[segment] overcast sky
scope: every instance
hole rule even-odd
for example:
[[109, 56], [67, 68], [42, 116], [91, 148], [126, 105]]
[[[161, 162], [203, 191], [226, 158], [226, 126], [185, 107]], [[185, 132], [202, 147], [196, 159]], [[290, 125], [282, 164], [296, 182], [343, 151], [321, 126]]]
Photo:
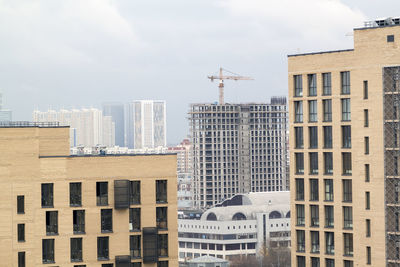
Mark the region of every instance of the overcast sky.
[[225, 86], [225, 102], [267, 102], [272, 95], [287, 95], [287, 54], [349, 48], [353, 47], [352, 29], [363, 25], [364, 21], [382, 17], [400, 16], [400, 0], [282, 0], [278, 1], [264, 0], [74, 0], [0, 0], [0, 88], [3, 92], [5, 108], [13, 109], [13, 120], [31, 120], [33, 109], [96, 107], [101, 108], [101, 102], [116, 101], [125, 102], [138, 99], [161, 99], [167, 101], [167, 118], [168, 144], [177, 143], [188, 134], [187, 112], [190, 103], [218, 101], [217, 82], [211, 83], [206, 77], [217, 72], [220, 66], [237, 73], [253, 77], [255, 81], [226, 81]]

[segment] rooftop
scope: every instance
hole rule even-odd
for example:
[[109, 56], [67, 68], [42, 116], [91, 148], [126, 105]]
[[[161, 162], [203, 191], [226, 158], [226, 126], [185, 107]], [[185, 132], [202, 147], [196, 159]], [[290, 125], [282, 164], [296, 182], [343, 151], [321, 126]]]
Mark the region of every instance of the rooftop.
[[66, 127], [70, 127], [68, 126], [60, 126], [59, 122], [38, 122], [20, 121], [2, 121], [4, 122], [0, 122], [0, 128], [23, 128], [30, 127], [49, 128], [54, 128], [59, 127], [61, 128]]

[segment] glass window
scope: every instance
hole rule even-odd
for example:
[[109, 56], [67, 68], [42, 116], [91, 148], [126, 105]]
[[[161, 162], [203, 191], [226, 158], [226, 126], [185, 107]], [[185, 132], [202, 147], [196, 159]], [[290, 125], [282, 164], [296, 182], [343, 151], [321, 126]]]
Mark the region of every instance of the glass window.
[[20, 214], [24, 214], [25, 212], [24, 197], [24, 195], [19, 195], [21, 196], [17, 196], [17, 213]]
[[323, 100], [323, 118], [324, 122], [331, 122], [332, 120], [332, 102], [329, 98], [329, 100]]
[[309, 74], [307, 75], [308, 79], [308, 84], [309, 96], [316, 96], [317, 94], [317, 89], [316, 78], [316, 74]]
[[18, 252], [18, 267], [24, 267], [26, 266], [25, 253], [26, 252]]
[[371, 247], [367, 246], [366, 248], [367, 260], [367, 264], [370, 265], [371, 263]]
[[101, 232], [112, 232], [113, 225], [112, 222], [112, 209], [102, 209], [101, 212]]
[[167, 229], [167, 207], [157, 207], [156, 210], [156, 215], [157, 227], [161, 229]]
[[351, 153], [347, 152], [346, 153], [342, 153], [342, 159], [343, 175], [351, 175], [352, 173], [352, 160]]
[[294, 101], [295, 118], [295, 122], [299, 123], [303, 122], [303, 102], [301, 101]]
[[305, 224], [305, 209], [304, 205], [298, 204], [296, 204], [296, 225], [299, 226], [304, 226]]
[[368, 182], [370, 181], [370, 166], [369, 164], [365, 164], [365, 181]]
[[140, 231], [141, 229], [141, 209], [139, 208], [130, 208], [129, 221], [129, 225], [130, 231]]
[[325, 206], [325, 227], [330, 228], [330, 227], [334, 227], [334, 206]]
[[312, 231], [310, 232], [311, 238], [311, 253], [319, 253], [320, 249], [319, 232], [317, 231]]
[[352, 207], [345, 206], [344, 205], [343, 210], [344, 225], [343, 227], [347, 229], [352, 229], [353, 227], [353, 220], [352, 211]]
[[343, 190], [343, 202], [352, 202], [352, 180], [348, 179], [344, 179], [342, 180]]
[[364, 99], [368, 99], [368, 81], [363, 81], [363, 90], [364, 88], [363, 93], [364, 93], [363, 96]]
[[328, 267], [335, 267], [335, 263], [334, 259], [327, 259], [329, 258], [325, 259], [325, 266]]
[[46, 211], [46, 234], [49, 235], [53, 235], [58, 234], [58, 211]]
[[318, 130], [317, 126], [311, 126], [313, 127], [308, 127], [309, 129], [309, 144], [310, 148], [317, 148], [318, 146]]
[[324, 136], [324, 148], [332, 148], [332, 126], [323, 126]]
[[70, 248], [71, 256], [70, 254], [71, 260], [71, 262], [78, 262], [82, 261], [82, 238], [71, 238], [70, 241]]
[[344, 255], [348, 256], [352, 256], [353, 254], [353, 234], [349, 233], [345, 233], [343, 234], [344, 242]]
[[353, 261], [348, 260], [344, 260], [344, 267], [353, 267], [354, 265], [353, 266]]
[[326, 250], [326, 254], [330, 254], [330, 255], [334, 254], [334, 232], [325, 232], [325, 236]]
[[316, 152], [310, 152], [309, 155], [310, 170], [310, 174], [318, 174], [318, 153]]
[[101, 206], [108, 205], [108, 182], [96, 182], [96, 194], [97, 206]]
[[366, 237], [370, 237], [371, 235], [371, 221], [370, 219], [366, 219]]
[[75, 183], [70, 183], [70, 206], [80, 206], [82, 205], [81, 192], [81, 183], [79, 182]]
[[294, 86], [295, 90], [294, 95], [296, 97], [301, 97], [303, 95], [302, 82], [302, 75], [294, 75]]
[[351, 148], [351, 126], [341, 126], [342, 132], [342, 147], [345, 148]]
[[54, 239], [43, 239], [42, 242], [42, 262], [45, 263], [54, 263]]
[[305, 252], [305, 231], [301, 230], [296, 230], [297, 240], [297, 251], [300, 252]]
[[141, 236], [139, 235], [134, 235], [130, 236], [130, 250], [131, 258], [140, 258], [141, 256]]
[[334, 199], [333, 188], [333, 179], [324, 179], [325, 195], [325, 201], [333, 201]]
[[[157, 263], [157, 267], [168, 267], [169, 265], [168, 266], [168, 261], [158, 261]], [[196, 257], [196, 252], [195, 254], [195, 259]], [[199, 258], [199, 255], [198, 256]]]
[[315, 100], [310, 100], [309, 102], [308, 100], [309, 108], [309, 122], [317, 122], [317, 101]]
[[302, 153], [295, 153], [295, 160], [296, 170], [296, 174], [304, 174], [304, 154]]
[[18, 238], [18, 242], [24, 242], [25, 240], [25, 224], [18, 224], [17, 226], [18, 236], [17, 234]]
[[333, 156], [332, 152], [325, 152], [323, 153], [324, 159], [324, 174], [333, 174]]
[[298, 256], [296, 257], [297, 261], [297, 267], [306, 267], [305, 262], [305, 257], [303, 256]]
[[167, 203], [167, 180], [157, 180], [156, 183], [156, 202], [159, 203]]
[[303, 148], [304, 146], [303, 131], [303, 127], [294, 127], [295, 133], [295, 148]]
[[310, 187], [310, 201], [318, 201], [319, 199], [319, 194], [318, 183], [318, 179], [309, 179]]
[[322, 74], [323, 84], [323, 95], [331, 95], [331, 73], [324, 73]]
[[158, 256], [164, 257], [168, 257], [168, 234], [159, 234], [158, 237]]
[[316, 257], [311, 257], [311, 267], [320, 267], [320, 259]]
[[130, 203], [131, 205], [140, 204], [141, 197], [140, 190], [140, 181], [130, 181]]
[[368, 109], [364, 109], [364, 127], [369, 127], [369, 116]]
[[310, 205], [310, 226], [313, 227], [318, 227], [319, 225], [319, 206], [317, 205]]
[[370, 208], [370, 192], [365, 192], [365, 203], [366, 201], [365, 206], [366, 210], [369, 210]]
[[341, 94], [350, 94], [350, 73], [349, 71], [345, 71], [340, 73], [341, 75]]
[[73, 210], [73, 230], [74, 234], [80, 234], [85, 233], [85, 210]]
[[350, 99], [348, 98], [346, 99], [341, 99], [342, 115], [342, 121], [350, 121], [351, 119], [351, 114]]
[[365, 154], [369, 154], [369, 137], [364, 137], [364, 144]]
[[108, 260], [109, 258], [109, 237], [98, 237], [97, 240], [97, 254], [98, 260]]
[[53, 207], [53, 183], [44, 183], [46, 184], [41, 184], [41, 198], [42, 206], [43, 208], [48, 207]]
[[296, 200], [304, 200], [304, 179], [300, 178], [297, 178], [295, 179], [296, 183]]

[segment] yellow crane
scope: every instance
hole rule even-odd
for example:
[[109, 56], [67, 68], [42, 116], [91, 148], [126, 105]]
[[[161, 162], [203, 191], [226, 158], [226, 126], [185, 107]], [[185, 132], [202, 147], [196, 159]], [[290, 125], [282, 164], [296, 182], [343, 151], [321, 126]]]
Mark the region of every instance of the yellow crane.
[[[208, 80], [209, 78], [213, 83], [214, 79], [218, 79], [219, 81], [219, 104], [224, 104], [224, 80], [236, 80], [234, 81], [241, 80], [253, 80], [253, 78], [239, 75], [239, 74], [234, 73], [222, 68], [220, 68], [218, 76], [208, 76]], [[223, 72], [227, 72], [231, 74], [233, 75], [224, 75]]]

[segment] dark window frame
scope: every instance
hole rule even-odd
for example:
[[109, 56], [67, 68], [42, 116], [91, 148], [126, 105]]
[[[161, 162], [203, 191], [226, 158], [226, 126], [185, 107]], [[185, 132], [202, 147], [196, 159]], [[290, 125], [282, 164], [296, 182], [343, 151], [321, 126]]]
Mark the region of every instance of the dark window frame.
[[100, 260], [109, 260], [109, 237], [107, 236], [100, 236], [102, 237], [97, 237], [97, 259]]
[[25, 214], [25, 196], [23, 195], [18, 195], [17, 198], [17, 214]]
[[21, 223], [23, 224], [17, 224], [17, 241], [20, 242], [25, 242], [25, 224]]
[[54, 206], [54, 184], [52, 183], [42, 183], [41, 186], [41, 198], [42, 208], [53, 208]]
[[46, 211], [46, 235], [58, 235], [58, 211], [57, 211], [51, 210], [53, 211]]
[[96, 182], [96, 202], [97, 206], [107, 206], [108, 204], [108, 182], [104, 181], [98, 181], [100, 182]]
[[73, 207], [78, 207], [82, 206], [82, 183], [80, 182], [72, 182], [68, 185], [70, 185], [70, 206]]
[[141, 182], [139, 181], [130, 181], [130, 205], [137, 205], [141, 203]]
[[100, 211], [101, 217], [101, 232], [104, 233], [109, 233], [113, 232], [113, 210], [111, 209], [101, 209], [101, 213]]
[[156, 180], [156, 203], [168, 203], [168, 184], [167, 180]]
[[44, 264], [51, 263], [55, 263], [54, 246], [55, 248], [55, 239], [42, 239], [42, 263]]
[[168, 207], [156, 207], [156, 218], [157, 228], [160, 229], [168, 229]]
[[73, 210], [73, 233], [76, 234], [85, 234], [85, 210]]
[[141, 231], [141, 208], [130, 208], [129, 213], [129, 227], [131, 232], [140, 231]]
[[83, 251], [82, 238], [70, 238], [70, 258], [71, 262], [82, 262], [83, 260]]

